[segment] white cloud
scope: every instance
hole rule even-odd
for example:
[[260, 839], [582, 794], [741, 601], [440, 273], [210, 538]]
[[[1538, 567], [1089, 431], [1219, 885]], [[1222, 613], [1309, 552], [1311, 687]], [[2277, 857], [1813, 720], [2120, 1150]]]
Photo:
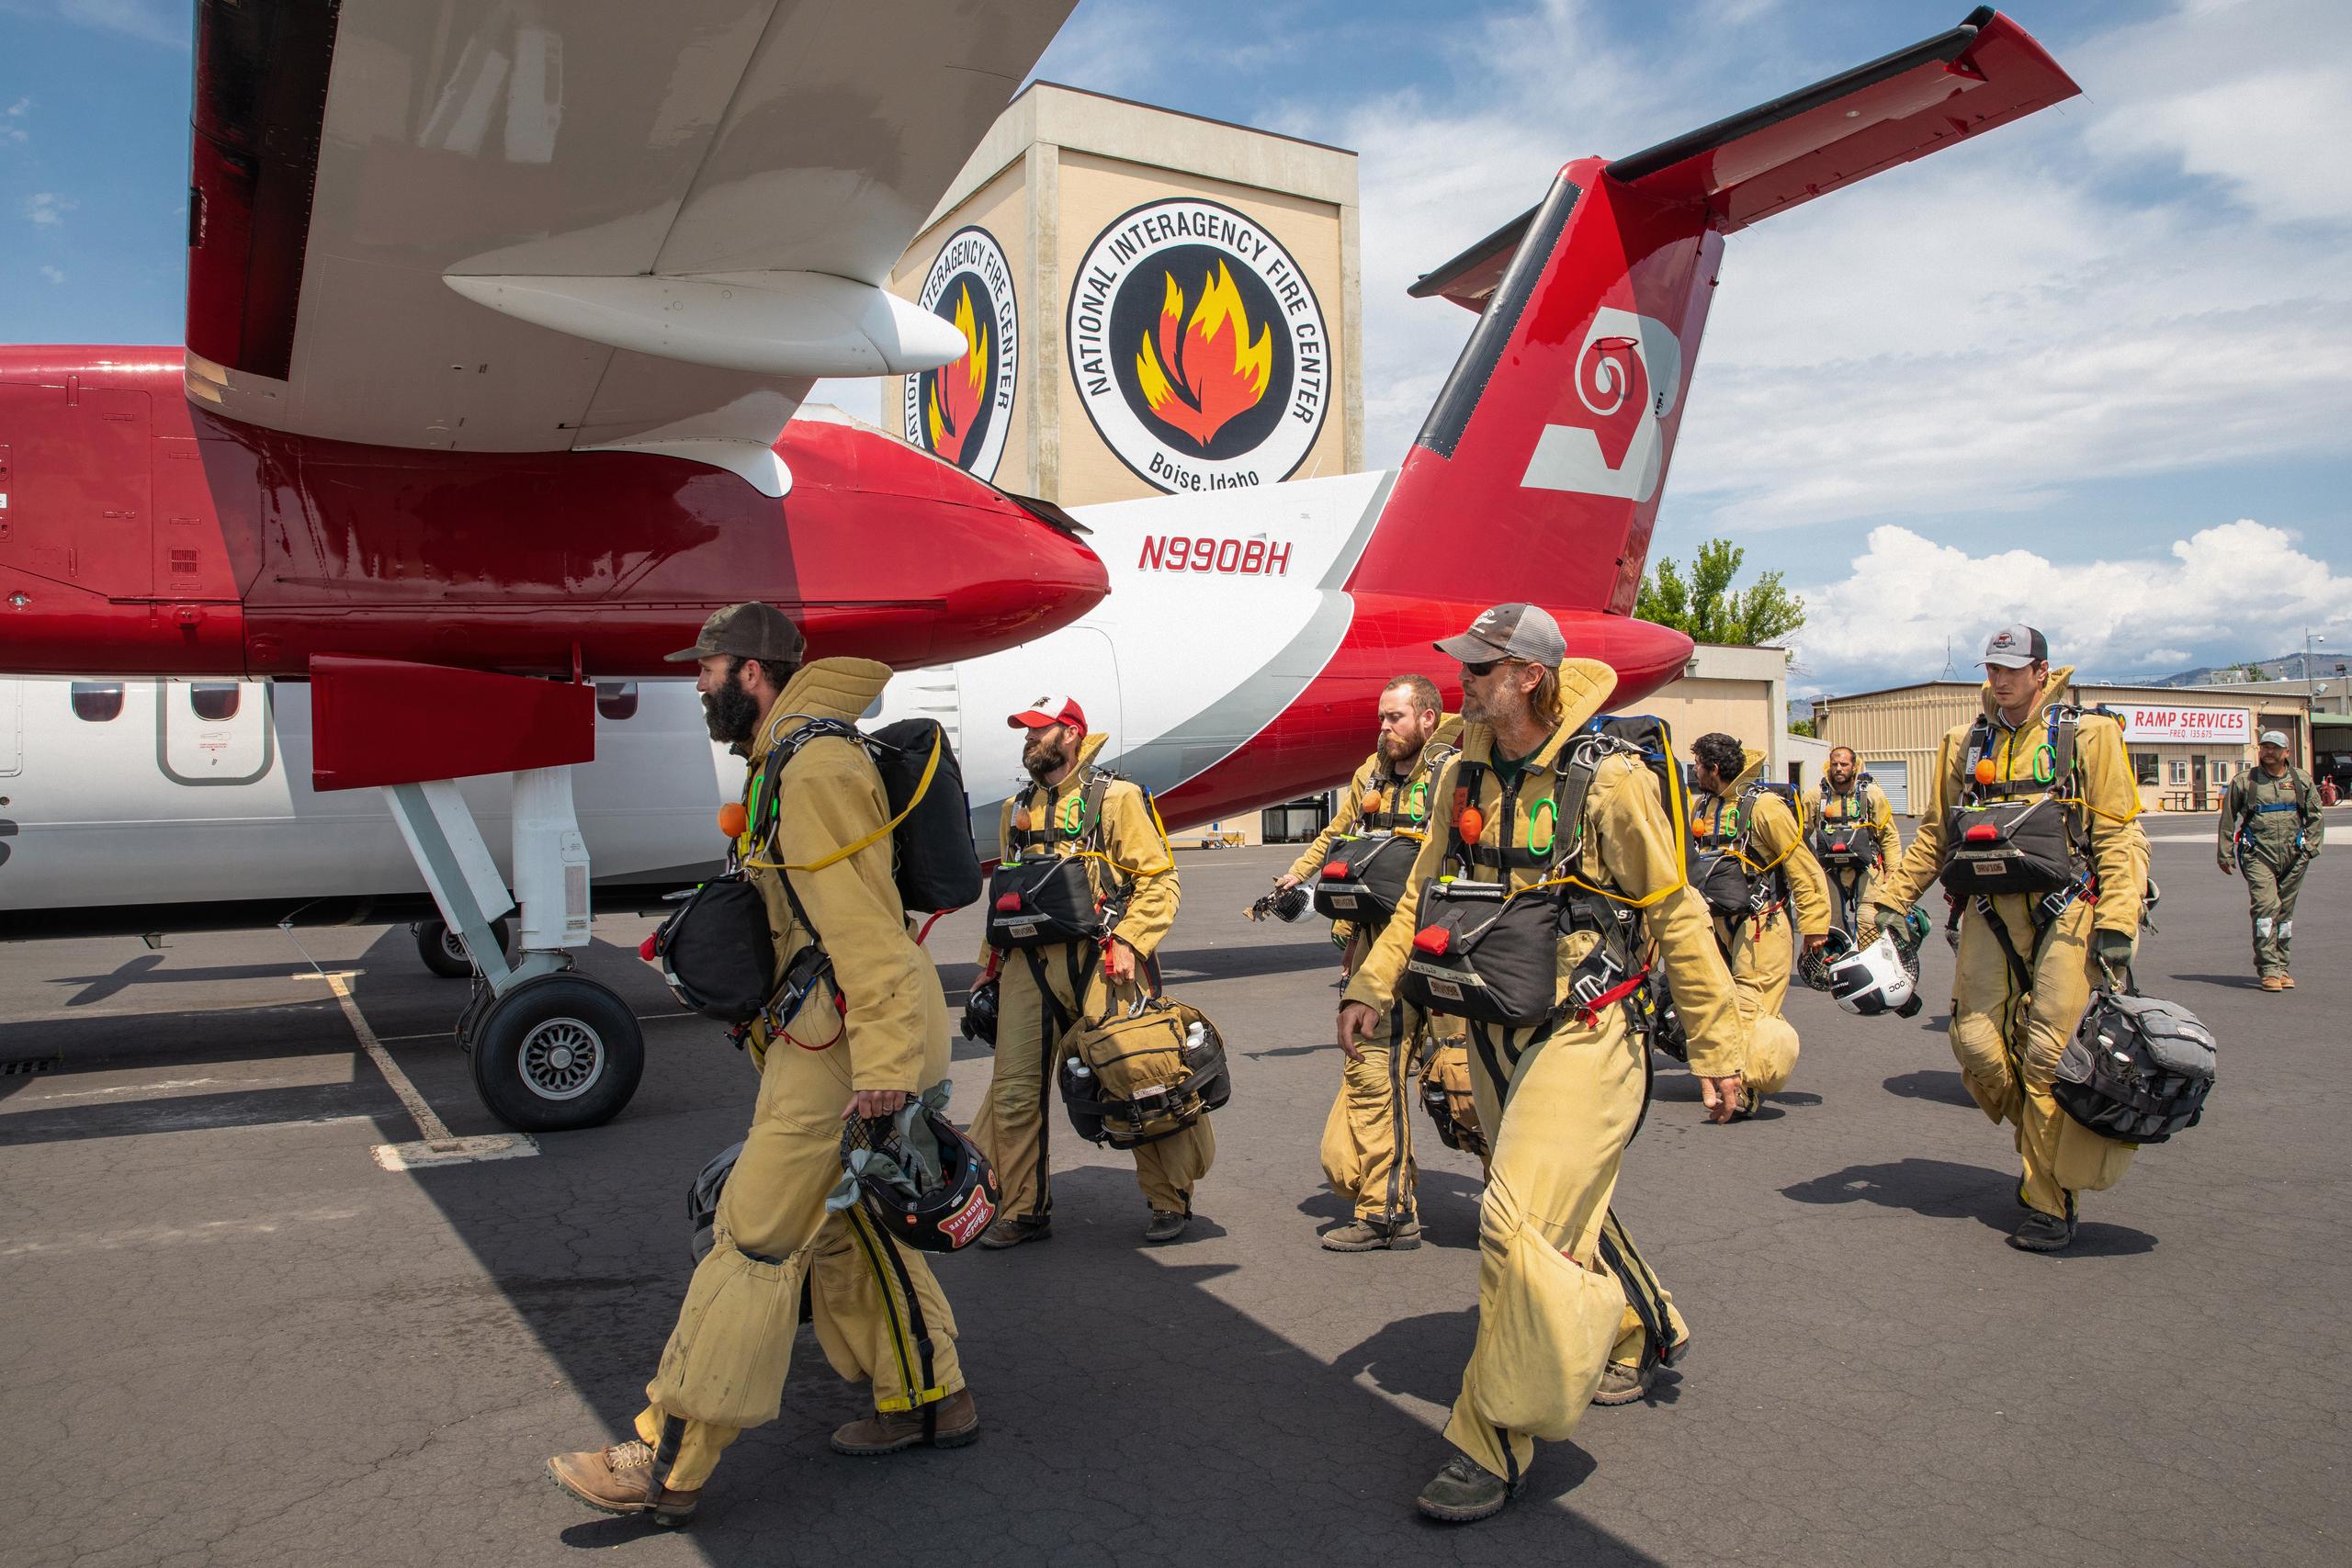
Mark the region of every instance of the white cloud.
[[2192, 653], [2217, 658], [2264, 657], [2300, 644], [2301, 628], [2352, 623], [2352, 583], [2299, 547], [2296, 535], [2245, 518], [2176, 540], [2164, 557], [2062, 563], [2026, 547], [1980, 555], [1934, 542], [1896, 525], [1879, 525], [1841, 581], [1797, 588], [1806, 604], [1807, 624], [1794, 640], [1806, 687], [1830, 691], [1935, 677], [1950, 654], [1963, 678], [1972, 674], [1980, 640], [1992, 628], [2021, 620], [2046, 631], [2054, 660], [2109, 677], [2164, 673], [2194, 661]]
[[[2267, 458], [2345, 455], [2352, 424], [2352, 279], [2337, 258], [2352, 230], [2352, 164], [2321, 153], [2352, 90], [2352, 6], [2315, 0], [2206, 5], [2059, 50], [2087, 96], [1732, 235], [1668, 494], [1675, 522], [1723, 533], [1866, 517], [2044, 508], [2067, 485]], [[1535, 8], [1464, 28], [1444, 44], [1451, 83], [1362, 104], [1340, 124], [1295, 111], [1278, 124], [1361, 150], [1367, 461], [1399, 461], [1470, 329], [1466, 311], [1404, 296], [1412, 279], [1537, 200], [1562, 162], [1583, 153], [1623, 154], [1850, 62], [1794, 55], [1805, 34], [1732, 3], [1656, 45], [1629, 49], [1579, 0], [1545, 0]], [[2150, 178], [2165, 158], [2200, 180]]]
[[4, 111], [0, 111], [0, 142], [21, 145], [29, 141], [29, 130], [26, 128], [35, 103], [31, 96], [21, 96]]
[[67, 279], [68, 274], [54, 265], [42, 265], [39, 269], [42, 276], [52, 285], [62, 285]]
[[27, 220], [36, 227], [58, 227], [64, 222], [64, 214], [74, 209], [79, 203], [52, 193], [42, 192], [28, 196], [24, 200], [22, 209]]

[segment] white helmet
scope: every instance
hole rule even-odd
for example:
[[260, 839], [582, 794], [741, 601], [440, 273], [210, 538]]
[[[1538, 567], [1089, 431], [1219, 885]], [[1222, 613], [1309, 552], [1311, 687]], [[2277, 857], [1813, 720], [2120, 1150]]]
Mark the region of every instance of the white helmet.
[[1868, 946], [1848, 953], [1828, 964], [1829, 987], [1839, 1007], [1856, 1015], [1870, 1016], [1891, 1012], [1908, 1019], [1922, 1009], [1914, 975], [1892, 937], [1883, 932]]

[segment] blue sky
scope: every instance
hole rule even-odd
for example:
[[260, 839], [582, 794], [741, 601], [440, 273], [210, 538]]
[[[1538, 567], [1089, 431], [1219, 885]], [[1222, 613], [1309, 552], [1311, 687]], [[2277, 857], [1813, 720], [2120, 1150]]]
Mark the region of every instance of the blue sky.
[[[1657, 549], [1676, 556], [1723, 534], [1804, 592], [1814, 615], [1797, 643], [1800, 688], [1853, 689], [1939, 671], [1947, 641], [2023, 615], [2088, 668], [2114, 676], [2286, 651], [2308, 621], [2351, 645], [2352, 284], [2337, 259], [2352, 234], [2352, 164], [2336, 155], [2352, 92], [2352, 8], [2332, 0], [2023, 1], [2010, 8], [2086, 89], [2075, 102], [1734, 236], [1661, 513]], [[1967, 11], [1961, 0], [1796, 5], [1793, 0], [1702, 0], [1679, 6], [1543, 0], [1430, 7], [1388, 0], [1083, 0], [1038, 75], [1354, 148], [1361, 154], [1368, 461], [1394, 464], [1450, 366], [1470, 320], [1452, 306], [1404, 298], [1410, 278], [1532, 202], [1564, 159], [1629, 152], [1942, 29]], [[176, 343], [180, 333], [190, 8], [156, 0], [0, 0], [0, 341]]]

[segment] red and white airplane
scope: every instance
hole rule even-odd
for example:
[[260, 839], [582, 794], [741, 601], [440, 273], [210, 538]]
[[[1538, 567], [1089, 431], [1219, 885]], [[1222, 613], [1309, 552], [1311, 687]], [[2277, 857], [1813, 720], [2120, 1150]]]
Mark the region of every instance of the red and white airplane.
[[[351, 0], [331, 37], [313, 37], [309, 6], [200, 7], [189, 351], [0, 350], [0, 455], [14, 466], [0, 532], [0, 668], [90, 682], [309, 677], [304, 743], [317, 790], [273, 785], [293, 818], [333, 788], [379, 784], [447, 924], [477, 953], [486, 981], [461, 1030], [492, 1103], [526, 1126], [585, 1125], [626, 1103], [641, 1053], [560, 953], [585, 942], [588, 879], [568, 772], [596, 748], [595, 681], [646, 676], [715, 604], [763, 596], [802, 616], [815, 652], [862, 652], [923, 673], [893, 684], [884, 713], [927, 711], [958, 731], [984, 836], [1018, 760], [1001, 717], [1048, 687], [1075, 694], [1170, 820], [1207, 820], [1329, 786], [1359, 761], [1376, 691], [1492, 601], [1525, 597], [1554, 610], [1575, 652], [1611, 662], [1630, 704], [1680, 673], [1689, 639], [1630, 616], [1725, 235], [1787, 208], [2064, 99], [2078, 89], [2021, 28], [1987, 8], [1938, 37], [1625, 159], [1571, 161], [1541, 204], [1418, 283], [1480, 316], [1402, 469], [1084, 509], [1098, 563], [1062, 517], [852, 423], [784, 420], [813, 375], [902, 371], [953, 359], [963, 344], [876, 285], [1050, 29], [1025, 5], [707, 6], [705, 18], [583, 4], [578, 24], [457, 6]], [[45, 791], [30, 748], [6, 809], [18, 866], [0, 868], [0, 909], [19, 931], [61, 909], [63, 880], [37, 871], [107, 816], [101, 800]], [[454, 777], [511, 772], [515, 852], [503, 867], [486, 850]], [[73, 722], [68, 682], [22, 683], [28, 738]], [[197, 687], [152, 688], [156, 767], [169, 778], [175, 718]], [[639, 843], [625, 857], [655, 873], [709, 854], [705, 795], [688, 855]], [[519, 902], [524, 961], [510, 969], [488, 941], [490, 920]], [[327, 863], [286, 897], [370, 892]], [[252, 892], [251, 860], [220, 865], [212, 891]]]

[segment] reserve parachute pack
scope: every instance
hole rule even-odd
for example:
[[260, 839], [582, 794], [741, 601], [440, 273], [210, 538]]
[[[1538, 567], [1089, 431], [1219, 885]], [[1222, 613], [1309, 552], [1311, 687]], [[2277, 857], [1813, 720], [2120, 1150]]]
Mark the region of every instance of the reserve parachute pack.
[[1314, 897], [1315, 911], [1329, 919], [1355, 921], [1376, 929], [1392, 916], [1407, 886], [1412, 864], [1426, 836], [1430, 785], [1453, 749], [1430, 740], [1411, 781], [1402, 784], [1382, 772], [1353, 831], [1337, 836], [1318, 875]]
[[2067, 821], [2067, 808], [2079, 800], [2076, 738], [2084, 708], [2052, 704], [2045, 712], [2045, 738], [2036, 748], [2032, 778], [1979, 780], [1976, 770], [1993, 752], [1995, 735], [1990, 719], [1980, 716], [1970, 728], [1962, 759], [1962, 797], [1947, 818], [1948, 845], [1939, 880], [1948, 892], [1962, 897], [2010, 894], [2050, 895], [2075, 887], [2084, 881], [2076, 852], [2088, 847], [2075, 844]]
[[[893, 883], [907, 911], [933, 913], [971, 903], [981, 889], [959, 766], [941, 726], [928, 718], [901, 721], [868, 735], [839, 720], [818, 718], [774, 747], [751, 783], [744, 842], [774, 850], [784, 768], [807, 742], [828, 735], [860, 744], [876, 766], [891, 818], [867, 837], [808, 865], [786, 865], [731, 849], [726, 872], [688, 893], [647, 943], [676, 997], [690, 1010], [742, 1027], [786, 996], [794, 1010], [831, 970], [818, 934], [792, 888], [789, 873], [821, 870], [888, 836], [892, 839]], [[795, 914], [816, 940], [780, 976], [765, 899], [746, 874], [752, 868], [777, 870]]]
[[[1479, 801], [1489, 763], [1457, 761], [1444, 863], [1453, 868], [1423, 886], [1399, 996], [1421, 1010], [1511, 1029], [1555, 1027], [1571, 1013], [1591, 1017], [1637, 993], [1645, 976], [1636, 960], [1638, 909], [1632, 901], [1582, 883], [1558, 868], [1576, 865], [1582, 851], [1584, 806], [1598, 768], [1608, 756], [1629, 756], [1653, 774], [1669, 818], [1682, 809], [1679, 781], [1664, 722], [1644, 716], [1606, 716], [1563, 742], [1543, 781], [1552, 792], [1531, 808], [1528, 844], [1511, 845], [1519, 793], [1540, 780], [1530, 774], [1504, 786], [1498, 812], [1507, 842], [1490, 848], [1464, 831], [1465, 810]], [[1558, 996], [1560, 939], [1587, 931], [1595, 938], [1570, 977], [1567, 998]], [[1536, 882], [1514, 891], [1510, 878], [1514, 871], [1535, 871]]]
[[1839, 800], [1826, 776], [1820, 784], [1820, 802], [1806, 837], [1808, 848], [1824, 869], [1834, 874], [1854, 872], [1875, 864], [1879, 859], [1871, 801], [1867, 792], [1875, 784], [1871, 773], [1859, 773], [1849, 799], [1851, 809], [1833, 811]]
[[[987, 939], [989, 945], [1001, 950], [1025, 950], [1102, 939], [1116, 922], [1120, 899], [1099, 899], [1090, 860], [1111, 864], [1104, 851], [1102, 810], [1115, 773], [1091, 767], [1084, 771], [1080, 786], [1052, 805], [1049, 822], [1023, 827], [1016, 825], [1008, 831], [1004, 856], [989, 880]], [[1058, 852], [1064, 841], [1076, 844], [1073, 853]]]
[[1741, 917], [1764, 913], [1788, 899], [1787, 877], [1781, 860], [1760, 864], [1752, 854], [1753, 808], [1759, 798], [1768, 795], [1780, 798], [1798, 823], [1797, 844], [1805, 838], [1805, 819], [1801, 798], [1792, 786], [1758, 779], [1742, 787], [1734, 802], [1718, 807], [1712, 829], [1702, 833], [1692, 825], [1689, 838], [1690, 878], [1713, 914]]

